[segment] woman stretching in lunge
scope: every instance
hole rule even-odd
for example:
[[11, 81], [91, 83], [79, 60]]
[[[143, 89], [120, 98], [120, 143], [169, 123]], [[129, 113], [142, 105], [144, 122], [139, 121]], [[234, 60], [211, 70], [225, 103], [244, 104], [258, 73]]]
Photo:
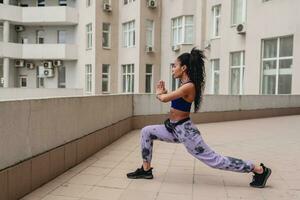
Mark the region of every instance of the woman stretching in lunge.
[[175, 91], [167, 93], [164, 82], [161, 81], [157, 84], [156, 93], [157, 98], [162, 102], [167, 102], [171, 101], [171, 106], [169, 119], [165, 121], [165, 125], [154, 125], [143, 127], [141, 134], [141, 146], [143, 162], [142, 167], [131, 173], [126, 174], [128, 178], [135, 179], [140, 178], [149, 179], [153, 179], [151, 164], [153, 140], [158, 140], [176, 143], [183, 143], [189, 153], [209, 166], [214, 168], [245, 173], [253, 172], [254, 174], [253, 179], [249, 186], [263, 188], [265, 185], [267, 180], [271, 173], [271, 169], [266, 167], [262, 164], [259, 166], [255, 165], [250, 161], [244, 161], [240, 159], [233, 158], [220, 155], [215, 152], [206, 144], [197, 128], [192, 122], [189, 117], [192, 102], [194, 102], [194, 110], [196, 113], [199, 109], [203, 94], [205, 78], [204, 56], [202, 51], [194, 48], [190, 53], [184, 53], [177, 58], [172, 68], [172, 73], [175, 78], [179, 78], [181, 82], [181, 86]]

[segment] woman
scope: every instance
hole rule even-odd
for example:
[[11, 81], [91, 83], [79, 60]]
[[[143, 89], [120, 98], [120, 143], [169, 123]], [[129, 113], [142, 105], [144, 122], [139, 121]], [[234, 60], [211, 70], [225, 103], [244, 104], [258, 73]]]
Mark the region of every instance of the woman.
[[253, 172], [254, 174], [253, 179], [249, 186], [262, 188], [265, 187], [266, 182], [271, 173], [271, 169], [266, 167], [262, 164], [259, 166], [254, 164], [250, 161], [245, 161], [231, 157], [222, 156], [213, 151], [204, 141], [196, 126], [192, 123], [189, 117], [192, 102], [194, 102], [194, 112], [198, 111], [202, 100], [205, 80], [205, 76], [204, 57], [203, 52], [197, 49], [193, 48], [191, 53], [184, 53], [177, 58], [172, 68], [172, 73], [174, 78], [180, 78], [181, 86], [175, 91], [168, 93], [165, 87], [165, 83], [163, 81], [159, 81], [156, 88], [156, 98], [162, 102], [167, 102], [171, 101], [171, 106], [169, 119], [165, 121], [165, 125], [154, 125], [143, 127], [141, 134], [141, 143], [143, 163], [142, 167], [131, 173], [127, 173], [127, 177], [133, 179], [139, 178], [152, 179], [153, 177], [151, 165], [153, 140], [158, 140], [176, 143], [183, 143], [189, 153], [209, 166], [215, 168], [219, 169], [246, 173]]

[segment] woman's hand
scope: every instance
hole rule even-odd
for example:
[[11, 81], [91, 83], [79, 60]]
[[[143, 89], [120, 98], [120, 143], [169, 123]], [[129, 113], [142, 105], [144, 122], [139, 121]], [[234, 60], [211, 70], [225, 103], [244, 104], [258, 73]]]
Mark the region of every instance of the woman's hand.
[[165, 87], [165, 82], [161, 80], [157, 83], [156, 88], [156, 95], [166, 94], [167, 92], [166, 88]]

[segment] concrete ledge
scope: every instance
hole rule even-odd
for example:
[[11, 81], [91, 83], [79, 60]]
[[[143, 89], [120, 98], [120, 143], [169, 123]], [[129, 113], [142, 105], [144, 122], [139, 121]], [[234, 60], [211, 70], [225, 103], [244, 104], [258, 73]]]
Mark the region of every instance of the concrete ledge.
[[[230, 111], [210, 112], [206, 112], [194, 113], [190, 115], [194, 123], [198, 124], [201, 123], [206, 123], [217, 122], [228, 121], [239, 120], [259, 118], [271, 117], [289, 115], [295, 115], [300, 114], [300, 106], [295, 108], [280, 108], [268, 109], [248, 110]], [[168, 118], [168, 114], [163, 114], [159, 115], [144, 115], [134, 116], [132, 121], [134, 129], [140, 129], [147, 125], [158, 124], [162, 124], [164, 120]]]
[[10, 167], [0, 171], [0, 200], [17, 200], [44, 184], [58, 176], [67, 170], [75, 166], [114, 141], [120, 137], [133, 129], [132, 124], [132, 117], [120, 121], [108, 127], [106, 127], [56, 148], [46, 152]]

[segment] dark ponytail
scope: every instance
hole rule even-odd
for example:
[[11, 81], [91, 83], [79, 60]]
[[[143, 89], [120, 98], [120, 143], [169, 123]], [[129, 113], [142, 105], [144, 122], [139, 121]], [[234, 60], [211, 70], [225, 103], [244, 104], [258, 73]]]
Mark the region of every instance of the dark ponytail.
[[199, 50], [200, 49], [193, 48], [190, 53], [185, 53], [179, 56], [178, 58], [181, 63], [181, 66], [186, 65], [187, 67], [187, 73], [191, 81], [194, 83], [196, 91], [194, 102], [194, 112], [196, 112], [199, 110], [203, 95], [205, 84], [205, 70], [204, 61], [205, 57], [203, 51]]

